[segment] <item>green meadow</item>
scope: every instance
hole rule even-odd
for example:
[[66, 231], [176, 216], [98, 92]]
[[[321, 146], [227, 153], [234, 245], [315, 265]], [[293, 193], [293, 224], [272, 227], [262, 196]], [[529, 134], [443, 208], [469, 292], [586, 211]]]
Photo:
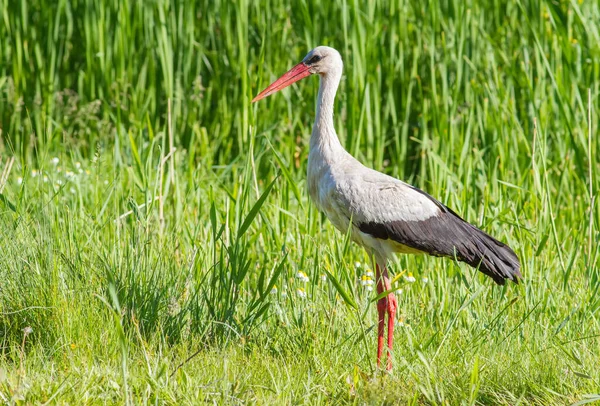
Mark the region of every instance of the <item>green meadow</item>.
[[[0, 0], [0, 404], [126, 405], [259, 404], [577, 405], [600, 401], [600, 149], [598, 118], [600, 111], [600, 2], [584, 0], [353, 1], [93, 0]], [[319, 78], [309, 78], [259, 103], [251, 104], [251, 98], [320, 44], [338, 48], [346, 64], [335, 107], [335, 123], [344, 147], [366, 165], [422, 188], [479, 227], [510, 245], [521, 259], [524, 281], [500, 286], [468, 266], [445, 259], [401, 255], [391, 267], [399, 303], [392, 374], [376, 369], [376, 294], [370, 284], [373, 262], [366, 252], [339, 233], [311, 203], [306, 190], [306, 162]]]

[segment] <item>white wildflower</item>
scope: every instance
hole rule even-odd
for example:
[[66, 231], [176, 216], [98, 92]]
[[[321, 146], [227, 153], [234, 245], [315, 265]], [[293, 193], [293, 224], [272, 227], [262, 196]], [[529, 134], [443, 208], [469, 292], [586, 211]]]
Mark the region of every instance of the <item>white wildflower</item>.
[[23, 183], [23, 179], [22, 177], [18, 177], [17, 180], [17, 184], [20, 185]]
[[75, 162], [74, 166], [75, 166], [76, 169], [80, 169], [81, 167], [81, 163], [79, 162]]
[[307, 295], [304, 289], [302, 288], [298, 288], [297, 291], [297, 293], [299, 297], [305, 299]]
[[277, 294], [278, 290], [276, 285], [274, 285], [270, 292], [270, 293], [274, 295]]
[[299, 280], [304, 283], [310, 282], [309, 281], [309, 279], [307, 275], [303, 272], [302, 271], [298, 271], [297, 275], [296, 275]]
[[31, 173], [31, 177], [34, 178], [38, 175], [38, 171], [36, 170], [32, 170]]
[[368, 291], [373, 290], [371, 289], [373, 288], [369, 289], [368, 288], [373, 286], [374, 284], [374, 283], [373, 279], [369, 276], [365, 274], [360, 278], [360, 284], [363, 286], [367, 287], [367, 289]]
[[429, 280], [427, 277], [423, 277], [422, 280], [423, 283], [426, 284], [430, 281]]
[[356, 263], [355, 261], [355, 268], [357, 268], [357, 269], [362, 267], [362, 264], [361, 263], [357, 261]]
[[327, 281], [327, 275], [325, 274], [321, 274], [320, 278], [323, 282]]
[[417, 280], [416, 279], [412, 274], [413, 273], [409, 273], [405, 276], [404, 277], [405, 281], [409, 283], [413, 283]]
[[53, 165], [56, 165], [54, 166], [58, 165], [59, 161], [59, 158], [57, 157], [53, 157], [51, 161]]

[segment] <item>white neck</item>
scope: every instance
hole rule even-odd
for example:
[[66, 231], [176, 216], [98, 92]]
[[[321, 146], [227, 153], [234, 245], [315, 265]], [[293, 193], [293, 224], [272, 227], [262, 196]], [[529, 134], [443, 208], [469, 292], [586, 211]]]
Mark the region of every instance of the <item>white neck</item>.
[[341, 68], [320, 75], [320, 84], [319, 88], [315, 122], [314, 122], [310, 145], [311, 150], [317, 150], [323, 153], [328, 152], [334, 152], [339, 149], [343, 150], [335, 130], [333, 119], [334, 101], [341, 77], [342, 73]]

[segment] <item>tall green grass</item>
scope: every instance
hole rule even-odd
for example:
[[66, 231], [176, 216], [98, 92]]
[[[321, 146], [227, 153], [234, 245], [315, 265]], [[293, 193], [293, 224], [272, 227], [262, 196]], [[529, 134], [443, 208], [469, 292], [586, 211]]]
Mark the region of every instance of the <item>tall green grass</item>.
[[[569, 404], [594, 399], [600, 391], [598, 344], [600, 339], [599, 186], [600, 5], [592, 1], [538, 2], [534, 1], [348, 2], [151, 1], [71, 0], [32, 2], [0, 1], [0, 174], [0, 259], [0, 402], [11, 404], [47, 403], [223, 403]], [[345, 72], [336, 103], [336, 127], [345, 147], [367, 165], [420, 186], [474, 223], [512, 246], [522, 261], [523, 284], [498, 287], [470, 268], [435, 258], [402, 257], [393, 265], [400, 306], [393, 375], [385, 377], [375, 370], [374, 295], [358, 282], [371, 266], [368, 256], [336, 231], [306, 198], [304, 173], [318, 79], [311, 78], [255, 106], [250, 98], [318, 45], [336, 46], [345, 60]], [[310, 278], [306, 284], [296, 277], [300, 270]], [[402, 277], [414, 273], [415, 284]]]

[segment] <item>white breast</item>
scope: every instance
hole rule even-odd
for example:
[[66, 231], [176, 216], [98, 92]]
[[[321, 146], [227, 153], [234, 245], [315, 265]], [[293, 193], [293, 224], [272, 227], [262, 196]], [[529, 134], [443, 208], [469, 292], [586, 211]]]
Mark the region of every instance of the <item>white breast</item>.
[[[344, 199], [340, 194], [343, 190], [346, 174], [355, 163], [353, 158], [349, 156], [340, 156], [335, 164], [330, 164], [319, 154], [310, 153], [308, 163], [308, 189], [312, 200], [319, 210], [324, 213], [331, 223], [344, 235], [347, 233], [350, 225], [350, 218], [348, 207], [344, 206]], [[377, 251], [388, 250], [381, 246], [381, 242], [369, 235], [362, 232], [353, 226], [351, 237], [353, 241], [365, 247]]]
[[319, 210], [323, 212], [339, 231], [346, 233], [349, 225], [349, 219], [345, 214], [345, 210], [339, 207], [338, 200], [336, 194], [339, 188], [340, 176], [336, 171], [340, 166], [341, 161], [333, 165], [325, 158], [317, 152], [311, 151], [309, 155], [307, 172], [308, 191], [312, 200]]

